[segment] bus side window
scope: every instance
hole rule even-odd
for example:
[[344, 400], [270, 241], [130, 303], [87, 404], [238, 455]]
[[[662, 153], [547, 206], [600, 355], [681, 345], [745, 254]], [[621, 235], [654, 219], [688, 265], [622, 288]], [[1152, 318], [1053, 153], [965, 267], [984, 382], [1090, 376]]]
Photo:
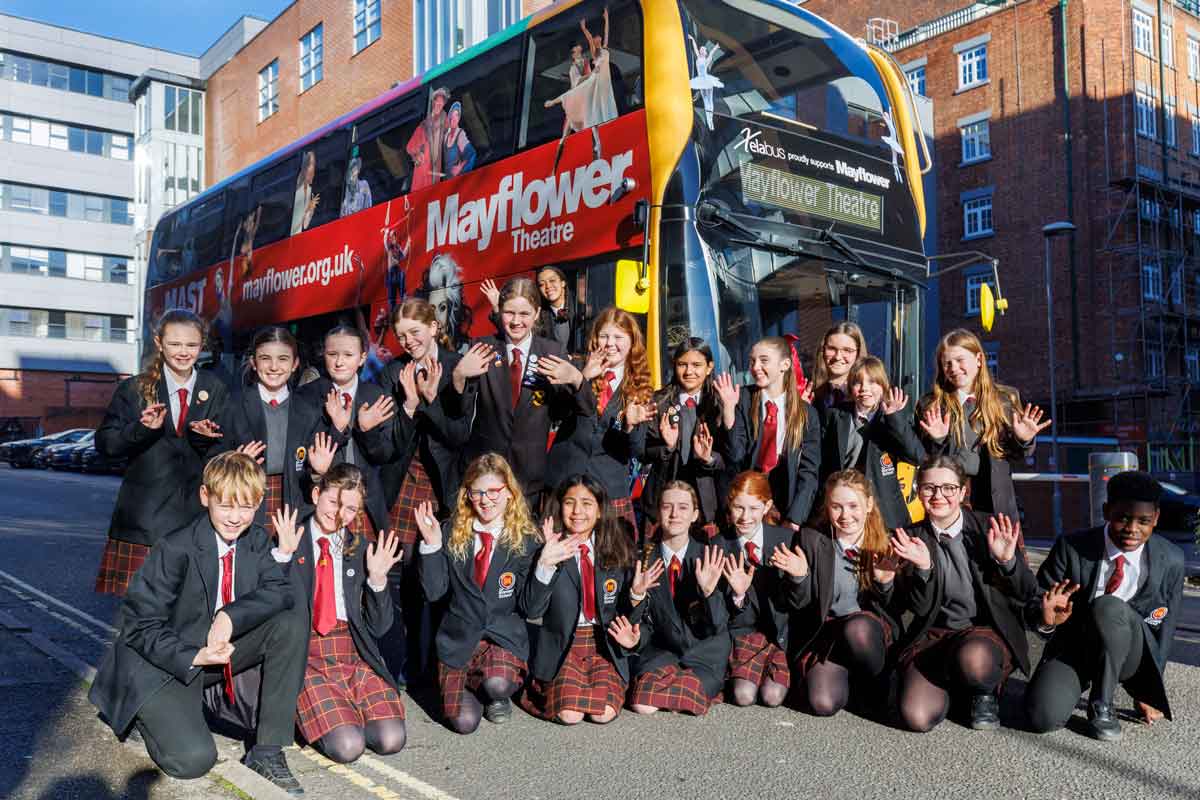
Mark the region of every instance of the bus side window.
[[222, 260], [230, 260], [233, 256], [234, 247], [241, 249], [245, 236], [244, 226], [250, 209], [250, 178], [246, 177], [238, 181], [225, 190], [225, 207], [222, 242], [220, 252]]
[[441, 180], [447, 180], [490, 162], [510, 155], [513, 151], [521, 55], [520, 41], [515, 39], [448, 73], [434, 82], [434, 91], [440, 88], [448, 90], [439, 124], [430, 127], [440, 127], [443, 132], [441, 147]]
[[347, 160], [347, 150], [348, 134], [343, 130], [326, 135], [310, 149], [314, 152], [315, 170], [311, 186], [312, 194], [316, 198], [315, 207], [306, 229], [316, 227], [340, 218], [340, 202], [343, 192], [343, 184]]
[[191, 208], [189, 218], [189, 240], [187, 248], [192, 262], [190, 268], [208, 268], [221, 259], [222, 230], [224, 217], [225, 197], [224, 193], [218, 193]]
[[410, 188], [413, 169], [412, 160], [406, 151], [406, 146], [425, 111], [427, 92], [420, 90], [416, 95], [404, 98], [357, 124], [353, 133], [345, 181], [337, 200], [340, 217], [354, 212], [355, 206], [363, 201], [363, 189], [369, 192], [372, 205], [406, 194]]
[[274, 242], [289, 235], [291, 226], [293, 202], [300, 159], [298, 154], [266, 169], [253, 177], [251, 189], [251, 205], [257, 216], [257, 224], [252, 245], [257, 248]]
[[161, 284], [170, 281], [180, 276], [183, 271], [183, 256], [184, 234], [187, 227], [187, 209], [182, 209], [177, 211], [164, 221], [161, 234], [155, 245], [156, 281]]
[[[595, 126], [642, 106], [644, 98], [642, 79], [642, 17], [637, 2], [605, 3], [601, 0], [576, 6], [537, 26], [529, 40], [531, 68], [527, 66], [521, 146], [531, 147], [560, 139], [565, 133], [576, 132], [587, 126]], [[604, 16], [606, 9], [608, 13], [607, 43]]]

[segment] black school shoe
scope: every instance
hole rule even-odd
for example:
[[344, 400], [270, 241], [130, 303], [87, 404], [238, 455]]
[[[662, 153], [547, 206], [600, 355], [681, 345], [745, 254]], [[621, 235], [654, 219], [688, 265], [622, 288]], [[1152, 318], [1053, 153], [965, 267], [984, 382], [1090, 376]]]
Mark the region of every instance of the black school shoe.
[[484, 709], [484, 718], [490, 722], [496, 724], [501, 724], [508, 721], [511, 717], [512, 713], [512, 709], [510, 700], [506, 698], [505, 699], [495, 700], [487, 704]]
[[243, 759], [243, 764], [289, 794], [294, 795], [304, 795], [304, 790], [291, 772], [281, 748], [273, 748], [267, 749], [254, 747]]
[[970, 727], [975, 730], [993, 730], [1000, 727], [999, 708], [998, 699], [993, 693], [975, 695], [971, 700]]
[[1118, 741], [1121, 737], [1121, 726], [1110, 704], [1097, 701], [1093, 701], [1088, 704], [1088, 723], [1085, 730], [1092, 738], [1102, 741]]

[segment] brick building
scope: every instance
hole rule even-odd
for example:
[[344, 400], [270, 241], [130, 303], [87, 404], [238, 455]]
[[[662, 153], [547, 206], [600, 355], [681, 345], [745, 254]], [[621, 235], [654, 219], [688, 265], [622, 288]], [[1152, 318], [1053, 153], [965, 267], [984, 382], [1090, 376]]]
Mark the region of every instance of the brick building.
[[[1000, 259], [1001, 287], [1011, 306], [989, 334], [982, 333], [977, 316], [979, 285], [991, 281], [983, 264], [941, 278], [939, 307], [943, 329], [963, 325], [979, 332], [1001, 381], [1019, 388], [1028, 399], [1048, 406], [1050, 399], [1043, 225], [1061, 220], [1075, 224], [1077, 232], [1051, 240], [1055, 366], [1063, 471], [1084, 471], [1089, 449], [1134, 449], [1149, 468], [1191, 482], [1197, 469], [1193, 438], [1200, 429], [1200, 63], [1200, 5], [1193, 0], [1091, 0], [1062, 3], [1050, 0], [965, 4], [930, 0], [914, 3], [812, 0], [804, 7], [886, 47], [906, 71], [914, 91], [933, 100], [939, 253], [977, 250]], [[1043, 466], [1049, 449], [1044, 445], [1038, 459]]]

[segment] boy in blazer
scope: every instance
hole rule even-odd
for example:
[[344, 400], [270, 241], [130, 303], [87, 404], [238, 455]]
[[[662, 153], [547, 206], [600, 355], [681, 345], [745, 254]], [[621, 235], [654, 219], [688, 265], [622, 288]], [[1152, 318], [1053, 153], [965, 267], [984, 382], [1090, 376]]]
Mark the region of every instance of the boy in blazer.
[[1083, 689], [1090, 687], [1087, 732], [1094, 738], [1107, 741], [1120, 739], [1121, 727], [1113, 711], [1113, 697], [1118, 682], [1128, 690], [1146, 724], [1171, 715], [1163, 677], [1182, 605], [1185, 560], [1181, 549], [1162, 537], [1152, 535], [1158, 518], [1161, 487], [1147, 473], [1133, 471], [1116, 474], [1107, 484], [1107, 501], [1102, 509], [1107, 524], [1058, 539], [1038, 573], [1039, 594], [1027, 606], [1027, 620], [1047, 641], [1043, 656], [1024, 696], [1032, 728], [1040, 733], [1065, 726]]
[[[231, 452], [218, 455], [205, 467], [199, 498], [206, 511], [184, 527], [161, 538], [131, 584], [123, 603], [118, 637], [103, 659], [88, 697], [117, 736], [123, 738], [136, 726], [153, 761], [171, 777], [194, 778], [207, 774], [218, 756], [205, 716], [205, 708], [223, 718], [233, 717], [228, 708], [243, 700], [236, 686], [244, 670], [261, 664], [262, 676], [254, 743], [244, 763], [290, 793], [303, 793], [287, 766], [282, 748], [293, 741], [293, 714], [303, 672], [304, 630], [290, 610], [293, 600], [284, 571], [265, 531], [252, 523], [263, 493], [264, 474], [249, 456]], [[253, 712], [235, 715], [253, 719]]]

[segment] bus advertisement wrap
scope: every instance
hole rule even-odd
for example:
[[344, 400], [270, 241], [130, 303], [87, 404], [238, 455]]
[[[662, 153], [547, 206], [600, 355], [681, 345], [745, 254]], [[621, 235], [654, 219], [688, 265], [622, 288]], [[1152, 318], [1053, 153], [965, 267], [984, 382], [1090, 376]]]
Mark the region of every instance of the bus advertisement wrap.
[[[467, 300], [461, 288], [490, 276], [498, 280], [548, 264], [584, 258], [641, 245], [643, 233], [633, 222], [634, 204], [649, 193], [649, 166], [644, 111], [637, 111], [600, 126], [601, 152], [593, 152], [593, 138], [586, 132], [568, 137], [557, 171], [554, 167], [556, 141], [270, 244], [232, 255], [227, 261], [151, 289], [149, 309], [154, 318], [171, 307], [189, 308], [210, 321], [218, 334], [370, 304], [390, 308], [410, 294], [463, 306]], [[446, 319], [452, 338], [489, 334], [488, 310], [481, 308]], [[633, 181], [632, 192], [627, 183], [615, 203], [611, 197], [627, 178]], [[472, 293], [474, 304], [487, 303], [478, 293]], [[474, 320], [474, 324], [458, 327], [462, 320]]]

